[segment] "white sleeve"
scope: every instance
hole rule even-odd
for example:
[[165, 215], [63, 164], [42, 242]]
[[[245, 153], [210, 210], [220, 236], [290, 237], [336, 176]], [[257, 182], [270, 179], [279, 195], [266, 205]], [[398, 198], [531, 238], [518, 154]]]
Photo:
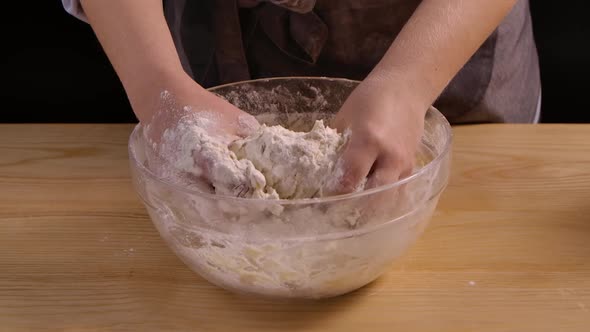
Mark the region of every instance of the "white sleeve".
[[85, 22], [87, 22], [87, 20], [86, 15], [85, 15], [81, 5], [80, 4], [80, 0], [62, 0], [62, 3], [65, 9], [68, 13]]

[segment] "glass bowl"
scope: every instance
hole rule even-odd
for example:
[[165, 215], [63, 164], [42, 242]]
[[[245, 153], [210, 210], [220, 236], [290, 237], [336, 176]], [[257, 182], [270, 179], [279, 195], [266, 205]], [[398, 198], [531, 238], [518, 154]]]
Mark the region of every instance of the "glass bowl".
[[[152, 220], [165, 242], [187, 266], [212, 283], [231, 291], [277, 298], [321, 298], [337, 296], [357, 289], [373, 281], [390, 268], [391, 264], [416, 240], [426, 227], [449, 178], [451, 141], [451, 127], [442, 114], [431, 107], [425, 117], [425, 129], [417, 159], [418, 166], [412, 175], [397, 182], [357, 193], [323, 198], [288, 200], [264, 200], [219, 196], [187, 187], [158, 177], [150, 168], [148, 154], [149, 147], [143, 138], [142, 124], [137, 125], [130, 138], [129, 147], [131, 171], [133, 183]], [[317, 118], [331, 118], [358, 82], [342, 79], [320, 78], [274, 78], [235, 83], [212, 88], [211, 91], [223, 97], [243, 110], [259, 117], [260, 121], [272, 124], [279, 123], [293, 128], [304, 129]]]

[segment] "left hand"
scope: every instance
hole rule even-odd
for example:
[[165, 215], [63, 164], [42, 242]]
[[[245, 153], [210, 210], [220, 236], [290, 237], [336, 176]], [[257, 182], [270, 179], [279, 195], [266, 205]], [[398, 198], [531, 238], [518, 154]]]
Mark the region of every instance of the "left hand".
[[340, 132], [351, 130], [351, 137], [341, 156], [337, 167], [343, 167], [343, 175], [336, 188], [332, 188], [335, 194], [349, 193], [354, 191], [364, 179], [368, 176], [367, 189], [396, 181], [411, 174], [415, 161], [417, 149], [423, 132], [426, 109], [422, 110], [419, 102], [412, 101], [413, 97], [390, 88], [392, 83], [368, 77], [365, 81], [359, 84], [344, 103], [332, 124]]

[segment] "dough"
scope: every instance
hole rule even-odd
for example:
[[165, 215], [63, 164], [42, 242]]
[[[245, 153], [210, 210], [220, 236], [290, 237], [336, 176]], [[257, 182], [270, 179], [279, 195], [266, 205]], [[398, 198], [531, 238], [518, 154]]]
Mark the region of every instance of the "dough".
[[186, 117], [181, 120], [177, 126], [165, 131], [160, 153], [178, 170], [191, 176], [186, 180], [205, 179], [212, 185], [216, 194], [250, 198], [280, 199], [290, 199], [323, 197], [326, 184], [334, 182], [334, 170], [340, 151], [346, 142], [348, 136], [340, 134], [334, 129], [325, 126], [322, 120], [317, 120], [310, 132], [295, 132], [280, 126], [261, 126], [251, 135], [228, 144], [222, 139], [208, 134], [207, 127], [211, 125], [211, 119], [204, 118]]
[[251, 136], [234, 142], [229, 146], [239, 159], [251, 161], [255, 168], [264, 175], [267, 187], [274, 189], [282, 199], [291, 199], [321, 197], [326, 183], [333, 173], [339, 153], [346, 140], [345, 136], [340, 134], [334, 129], [325, 126], [322, 120], [317, 120], [310, 132], [295, 132], [280, 126], [274, 126], [268, 127], [263, 125]]

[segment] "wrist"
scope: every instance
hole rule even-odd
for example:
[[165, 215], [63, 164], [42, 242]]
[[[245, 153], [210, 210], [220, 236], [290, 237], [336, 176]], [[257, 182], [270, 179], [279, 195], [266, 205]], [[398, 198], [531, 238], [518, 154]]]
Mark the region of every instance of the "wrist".
[[400, 106], [393, 108], [397, 111], [402, 111], [407, 113], [411, 116], [415, 116], [420, 119], [423, 119], [428, 109], [431, 105], [433, 101], [429, 96], [426, 87], [422, 87], [416, 84], [411, 83], [402, 73], [395, 72], [377, 71], [374, 70], [362, 83], [368, 85], [370, 89], [378, 91], [380, 95], [389, 100], [388, 103]]
[[136, 75], [128, 80], [122, 80], [126, 92], [129, 100], [134, 111], [139, 120], [144, 122], [150, 120], [153, 115], [158, 109], [162, 103], [161, 98], [162, 92], [167, 91], [177, 97], [187, 91], [198, 92], [201, 88], [182, 68], [178, 69], [172, 68], [152, 68], [151, 70]]
[[190, 78], [181, 67], [173, 66], [163, 66], [137, 65], [125, 72], [126, 73], [121, 73], [119, 76], [124, 87], [128, 94], [134, 95], [143, 92], [152, 92], [165, 89], [165, 86], [170, 84], [172, 82], [182, 81]]

